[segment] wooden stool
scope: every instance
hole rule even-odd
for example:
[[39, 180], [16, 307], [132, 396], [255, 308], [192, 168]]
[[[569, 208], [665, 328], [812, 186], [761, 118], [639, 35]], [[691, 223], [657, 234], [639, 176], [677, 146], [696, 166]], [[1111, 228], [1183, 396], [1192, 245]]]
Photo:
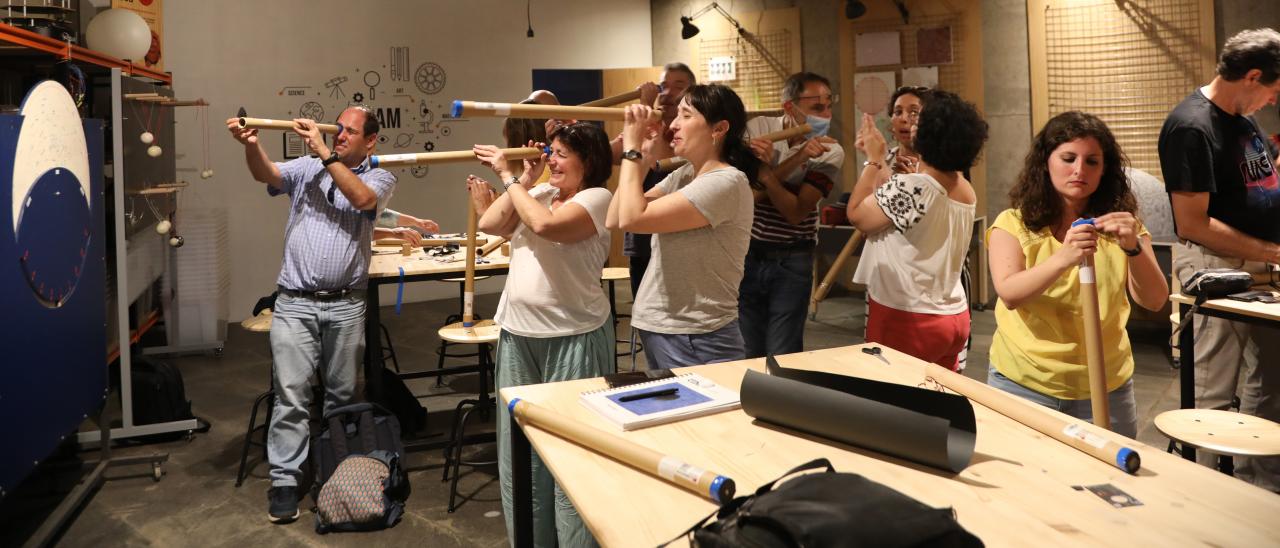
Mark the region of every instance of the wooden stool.
[[1163, 412], [1156, 417], [1154, 422], [1159, 431], [1174, 442], [1192, 446], [1202, 450], [1228, 457], [1220, 461], [1220, 471], [1230, 474], [1232, 469], [1226, 466], [1234, 456], [1259, 457], [1280, 455], [1280, 425], [1267, 419], [1230, 411], [1206, 409], [1180, 409]]
[[[269, 382], [269, 389], [257, 396], [252, 406], [247, 430], [244, 436], [242, 446], [242, 453], [236, 479], [235, 487], [241, 486], [248, 473], [246, 469], [248, 452], [251, 446], [262, 447], [266, 459], [266, 431], [269, 426], [272, 407], [274, 403], [274, 391]], [[269, 308], [256, 315], [241, 322], [241, 326], [247, 331], [261, 333], [269, 333], [272, 321], [272, 312]], [[265, 402], [265, 421], [259, 425], [255, 423], [259, 408]], [[263, 438], [261, 442], [252, 440], [254, 435], [259, 430], [263, 431]], [[270, 343], [268, 347], [270, 353]]]
[[[462, 318], [465, 295], [465, 279], [461, 277], [441, 279], [440, 281], [446, 282], [458, 283], [459, 298], [458, 301], [459, 307], [458, 312], [447, 317], [444, 323], [446, 327], [457, 322], [461, 322]], [[449, 353], [448, 347], [455, 343], [448, 341], [441, 336], [441, 342], [436, 352], [438, 357], [437, 370], [444, 368], [444, 362], [446, 358], [464, 358], [477, 357], [477, 353]], [[443, 375], [436, 377], [436, 386], [441, 386], [443, 382]], [[478, 281], [487, 279], [491, 276], [475, 276], [473, 280]], [[474, 315], [477, 321], [481, 319], [479, 315]]]
[[[498, 342], [500, 328], [491, 320], [476, 321], [470, 333], [460, 321], [440, 328], [438, 332], [440, 339], [455, 344], [478, 344], [478, 351], [474, 354], [479, 360], [479, 382], [478, 399], [463, 399], [456, 407], [449, 445], [445, 449], [445, 460], [442, 481], [448, 481], [452, 470], [449, 502], [447, 510], [450, 514], [456, 510], [457, 484], [460, 474], [459, 469], [460, 465], [475, 466], [485, 466], [494, 465], [498, 461], [463, 461], [462, 451], [467, 439], [465, 434], [466, 422], [472, 411], [478, 410], [485, 416], [492, 410], [494, 402], [489, 393], [489, 375], [493, 373], [493, 364], [490, 360], [489, 347]], [[496, 441], [496, 436], [490, 435], [474, 441], [484, 443]]]
[[[617, 313], [616, 300], [616, 290], [615, 285], [617, 281], [630, 279], [630, 272], [628, 267], [605, 267], [602, 272], [601, 280], [608, 283], [610, 305], [615, 331], [621, 317], [630, 317], [630, 315], [621, 316]], [[614, 343], [629, 343], [630, 348], [628, 353], [614, 353], [615, 373], [618, 369], [617, 362], [618, 356], [631, 355], [631, 371], [635, 370], [637, 348], [635, 328], [629, 328], [630, 334], [629, 340], [616, 339]], [[639, 344], [640, 350], [643, 350], [643, 346]]]

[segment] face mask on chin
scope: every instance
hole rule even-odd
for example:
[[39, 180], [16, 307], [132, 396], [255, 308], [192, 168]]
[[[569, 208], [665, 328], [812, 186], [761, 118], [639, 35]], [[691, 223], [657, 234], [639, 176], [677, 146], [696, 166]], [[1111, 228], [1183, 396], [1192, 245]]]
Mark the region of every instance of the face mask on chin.
[[813, 138], [826, 136], [829, 132], [831, 119], [806, 114], [805, 123], [810, 124], [811, 130], [806, 136], [808, 138]]

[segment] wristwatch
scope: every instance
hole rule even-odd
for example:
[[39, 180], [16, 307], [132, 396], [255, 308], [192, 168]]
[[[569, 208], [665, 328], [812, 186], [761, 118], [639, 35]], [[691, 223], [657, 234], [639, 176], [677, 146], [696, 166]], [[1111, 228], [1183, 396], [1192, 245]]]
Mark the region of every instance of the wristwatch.
[[520, 184], [520, 180], [516, 175], [504, 180], [504, 191], [509, 189], [511, 186]]
[[1138, 240], [1135, 248], [1131, 250], [1127, 249], [1121, 248], [1125, 255], [1132, 257], [1138, 256], [1142, 253], [1142, 249], [1141, 240]]
[[331, 155], [327, 158], [322, 161], [322, 165], [326, 167], [332, 164], [340, 161], [341, 159], [336, 151], [331, 151]]
[[637, 161], [641, 159], [642, 155], [640, 151], [635, 149], [630, 149], [623, 152], [622, 158], [628, 160]]

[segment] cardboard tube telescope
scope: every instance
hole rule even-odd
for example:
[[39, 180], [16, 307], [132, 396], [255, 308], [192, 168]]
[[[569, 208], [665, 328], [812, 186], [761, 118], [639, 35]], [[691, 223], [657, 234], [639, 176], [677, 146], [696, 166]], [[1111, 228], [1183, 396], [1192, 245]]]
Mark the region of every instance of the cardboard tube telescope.
[[[295, 127], [295, 123], [291, 120], [279, 120], [258, 118], [240, 117], [237, 125], [242, 129], [260, 129], [283, 130], [291, 130]], [[333, 124], [325, 124], [317, 123], [316, 126], [321, 133], [330, 134], [338, 134], [341, 130], [340, 126]]]

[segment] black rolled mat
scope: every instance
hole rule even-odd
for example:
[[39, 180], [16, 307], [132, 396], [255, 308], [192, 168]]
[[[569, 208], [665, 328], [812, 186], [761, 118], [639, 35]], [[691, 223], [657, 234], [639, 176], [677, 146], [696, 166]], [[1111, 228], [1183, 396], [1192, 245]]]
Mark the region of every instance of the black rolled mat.
[[870, 449], [934, 467], [958, 473], [970, 464], [976, 441], [976, 423], [971, 403], [965, 397], [938, 391], [835, 374], [784, 368], [771, 356], [767, 360], [769, 374], [748, 370], [741, 386], [741, 408], [753, 418], [837, 441]]

